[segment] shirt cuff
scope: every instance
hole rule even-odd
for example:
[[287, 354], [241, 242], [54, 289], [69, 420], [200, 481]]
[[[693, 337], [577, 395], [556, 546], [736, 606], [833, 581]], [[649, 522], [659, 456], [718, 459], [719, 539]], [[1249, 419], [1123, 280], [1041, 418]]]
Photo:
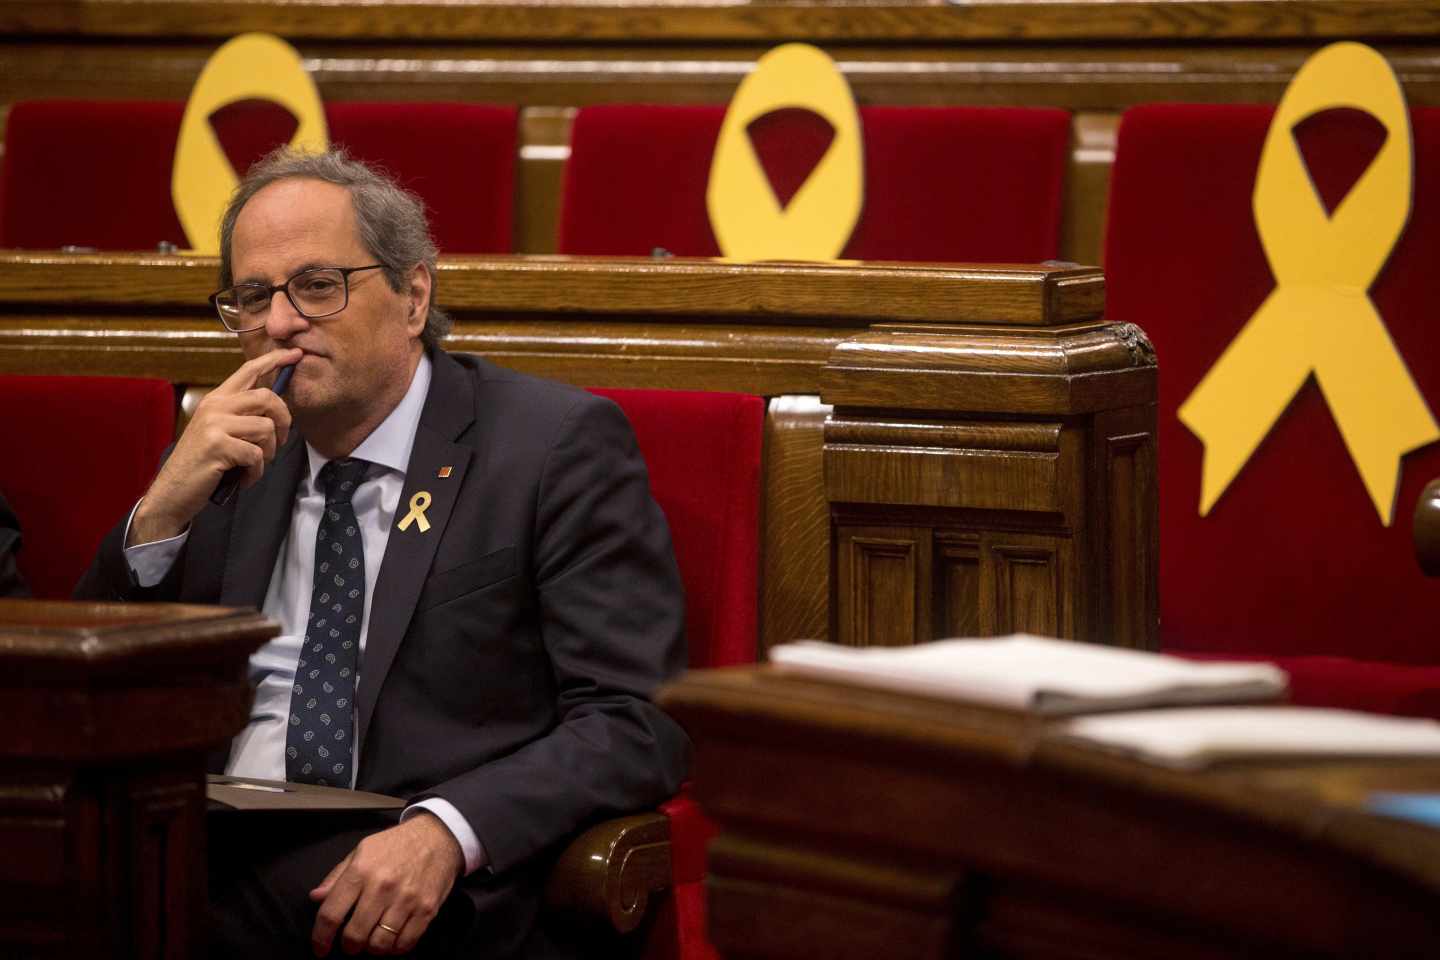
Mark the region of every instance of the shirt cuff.
[[[148, 588], [159, 584], [169, 572], [188, 538], [188, 527], [182, 533], [167, 539], [124, 548], [124, 557], [139, 587]], [[141, 501], [137, 501], [127, 520], [122, 542], [128, 542], [130, 525]]]
[[448, 801], [437, 797], [429, 797], [406, 808], [401, 815], [401, 823], [422, 810], [432, 813], [448, 828], [462, 849], [465, 861], [465, 876], [487, 865], [488, 859], [479, 839], [469, 823], [456, 807]]

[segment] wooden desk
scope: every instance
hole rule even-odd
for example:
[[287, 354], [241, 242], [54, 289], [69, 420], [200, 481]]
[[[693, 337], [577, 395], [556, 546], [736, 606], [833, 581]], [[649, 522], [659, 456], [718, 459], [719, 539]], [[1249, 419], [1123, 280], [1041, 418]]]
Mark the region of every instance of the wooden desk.
[[278, 631], [276, 625], [253, 611], [178, 605], [133, 606], [0, 600], [0, 909], [0, 957], [192, 958], [203, 955], [206, 904], [204, 759], [207, 753], [224, 743], [246, 723], [251, 697], [244, 666], [250, 653]]
[[710, 854], [710, 935], [726, 958], [934, 958], [964, 956], [1068, 957], [1435, 956], [1440, 954], [1440, 831], [1366, 813], [1363, 800], [1373, 790], [1440, 790], [1440, 762], [1255, 763], [1186, 775], [1048, 739], [1044, 727], [1013, 715], [787, 678], [763, 667], [691, 673], [662, 692], [661, 703], [681, 720], [696, 743], [695, 786], [700, 804], [722, 827]]
[[[1056, 265], [819, 264], [524, 256], [445, 258], [439, 266], [438, 301], [457, 318], [447, 349], [482, 354], [500, 364], [584, 386], [740, 391], [767, 397], [760, 645], [806, 635], [866, 646], [1018, 630], [1140, 647], [1157, 643], [1154, 355], [1141, 329], [1104, 320], [1104, 278], [1097, 268]], [[209, 258], [0, 253], [0, 372], [156, 376], [186, 387], [213, 385], [239, 365], [239, 348], [206, 307], [217, 265]]]

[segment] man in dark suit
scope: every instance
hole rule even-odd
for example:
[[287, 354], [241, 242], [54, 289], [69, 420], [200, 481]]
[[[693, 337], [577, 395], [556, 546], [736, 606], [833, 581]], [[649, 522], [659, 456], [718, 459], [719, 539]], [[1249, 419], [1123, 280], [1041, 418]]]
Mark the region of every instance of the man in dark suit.
[[[330, 950], [338, 935], [346, 952], [556, 956], [575, 954], [536, 921], [543, 872], [561, 842], [591, 821], [652, 805], [677, 789], [689, 750], [684, 734], [646, 697], [683, 665], [683, 600], [667, 531], [627, 423], [615, 405], [579, 390], [524, 376], [437, 347], [449, 321], [432, 306], [436, 255], [419, 201], [340, 152], [311, 156], [280, 152], [251, 168], [222, 223], [221, 291], [212, 298], [223, 324], [237, 333], [248, 361], [204, 399], [143, 499], [106, 540], [78, 592], [85, 597], [254, 604], [282, 623], [284, 632], [250, 660], [257, 693], [249, 724], [232, 746], [227, 773], [348, 786], [396, 795], [409, 801], [399, 824], [377, 830], [375, 823], [255, 820], [213, 844], [212, 880], [217, 950], [255, 956]], [[227, 470], [243, 470], [241, 494], [224, 507], [209, 500]], [[292, 369], [284, 400], [268, 389], [284, 366]]]

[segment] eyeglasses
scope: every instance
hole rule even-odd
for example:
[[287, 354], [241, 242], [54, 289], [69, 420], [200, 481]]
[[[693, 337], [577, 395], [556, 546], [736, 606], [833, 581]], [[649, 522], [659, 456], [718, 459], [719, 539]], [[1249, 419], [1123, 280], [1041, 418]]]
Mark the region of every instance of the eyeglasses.
[[318, 319], [338, 313], [348, 306], [348, 281], [351, 274], [360, 271], [385, 268], [383, 263], [349, 268], [329, 267], [311, 268], [296, 274], [280, 284], [244, 283], [219, 291], [209, 298], [224, 326], [232, 332], [241, 333], [263, 328], [275, 293], [282, 290], [298, 314], [309, 319]]

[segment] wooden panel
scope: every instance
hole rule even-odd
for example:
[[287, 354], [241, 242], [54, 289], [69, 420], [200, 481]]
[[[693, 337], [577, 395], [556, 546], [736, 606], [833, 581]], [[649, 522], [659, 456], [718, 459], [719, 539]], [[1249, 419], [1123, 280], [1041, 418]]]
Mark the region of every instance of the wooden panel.
[[824, 639], [828, 636], [830, 516], [824, 492], [822, 447], [824, 424], [831, 408], [808, 396], [785, 396], [772, 399], [766, 417], [762, 561], [760, 659], [772, 645], [798, 639]]
[[[1004, 324], [1045, 327], [1098, 318], [1104, 307], [1104, 279], [1099, 269], [1023, 264], [941, 264], [737, 263], [717, 259], [529, 256], [453, 256], [440, 260], [437, 281], [440, 301], [447, 310], [467, 311], [745, 318], [766, 315], [858, 320]], [[57, 279], [64, 277], [65, 302], [78, 305], [119, 304], [197, 310], [213, 290], [219, 262], [211, 257], [76, 254], [0, 253], [0, 302], [17, 305], [54, 303]]]
[[517, 164], [517, 192], [515, 208], [515, 252], [551, 254], [556, 252], [564, 170], [569, 158], [570, 129], [577, 108], [531, 106], [522, 110], [520, 120], [520, 151]]
[[265, 30], [296, 38], [357, 37], [457, 40], [500, 38], [556, 40], [729, 39], [940, 40], [1088, 39], [1119, 38], [1211, 39], [1233, 37], [1401, 36], [1440, 33], [1440, 11], [1424, 0], [1293, 0], [1280, 5], [1264, 0], [1037, 0], [1018, 5], [997, 0], [971, 0], [957, 5], [929, 2], [743, 2], [722, 6], [653, 2], [599, 8], [582, 2], [526, 3], [502, 0], [417, 0], [379, 5], [367, 0], [290, 0], [283, 4], [264, 4], [243, 0], [10, 0], [0, 15], [0, 31], [13, 32], [134, 36], [224, 37], [247, 30]]
[[937, 637], [973, 637], [982, 635], [980, 551], [980, 538], [978, 534], [966, 534], [942, 531], [935, 535], [935, 602]]
[[1114, 591], [1110, 614], [1105, 619], [1114, 632], [1104, 642], [1127, 647], [1154, 649], [1158, 647], [1158, 586], [1152, 574], [1157, 547], [1158, 526], [1154, 508], [1158, 493], [1155, 436], [1150, 432], [1105, 437], [1110, 527], [1108, 541], [1110, 584], [1125, 586]]
[[[729, 931], [716, 944], [725, 957], [795, 957], [812, 955], [815, 943], [832, 940], [836, 946], [825, 951], [826, 960], [866, 960], [898, 954], [938, 959], [953, 956], [950, 915], [963, 881], [952, 871], [920, 869], [906, 864], [871, 861], [797, 847], [787, 850], [732, 834], [710, 846], [710, 862], [724, 872], [724, 879], [707, 883], [708, 915], [717, 919], [713, 929]], [[790, 923], [750, 926], [746, 935], [737, 936], [743, 924], [726, 924], [725, 919], [778, 909], [792, 918]]]
[[206, 907], [204, 757], [244, 726], [252, 695], [242, 670], [249, 654], [276, 633], [279, 626], [252, 611], [173, 604], [81, 604], [0, 599], [0, 701], [8, 708], [0, 732], [5, 771], [0, 787], [0, 833], [8, 863], [0, 871], [0, 956], [103, 957], [186, 960], [203, 952]]
[[938, 507], [1058, 511], [1058, 454], [1006, 452], [989, 454], [980, 451], [826, 444], [826, 490], [832, 502], [875, 503], [899, 502]]
[[1104, 265], [1103, 251], [1111, 172], [1120, 117], [1120, 112], [1081, 112], [1074, 116], [1072, 124], [1072, 150], [1069, 158], [1064, 193], [1064, 211], [1059, 251], [1062, 260], [1080, 263]]
[[1017, 632], [1026, 632], [1046, 636], [1073, 636], [1073, 629], [1068, 629], [1058, 543], [1052, 538], [996, 535], [985, 540], [985, 579], [991, 586], [990, 594], [993, 605], [993, 627], [985, 632], [1001, 635]]
[[854, 646], [905, 646], [929, 635], [929, 574], [930, 530], [893, 527], [840, 527], [836, 532], [836, 587], [842, 598], [833, 631], [838, 643]]

